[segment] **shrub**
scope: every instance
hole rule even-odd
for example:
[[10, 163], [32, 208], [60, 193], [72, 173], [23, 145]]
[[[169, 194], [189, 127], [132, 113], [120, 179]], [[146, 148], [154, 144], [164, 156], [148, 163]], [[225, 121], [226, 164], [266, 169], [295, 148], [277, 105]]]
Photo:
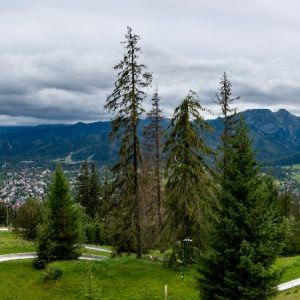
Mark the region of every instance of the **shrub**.
[[50, 265], [48, 265], [43, 273], [43, 281], [54, 281], [62, 277], [63, 276], [63, 272], [62, 269], [58, 268], [59, 267], [54, 267]]
[[36, 238], [38, 225], [41, 220], [42, 210], [42, 205], [38, 199], [33, 198], [29, 198], [19, 209], [16, 214], [16, 218], [15, 227], [17, 230], [21, 230], [21, 232], [25, 239], [29, 240], [33, 240]]

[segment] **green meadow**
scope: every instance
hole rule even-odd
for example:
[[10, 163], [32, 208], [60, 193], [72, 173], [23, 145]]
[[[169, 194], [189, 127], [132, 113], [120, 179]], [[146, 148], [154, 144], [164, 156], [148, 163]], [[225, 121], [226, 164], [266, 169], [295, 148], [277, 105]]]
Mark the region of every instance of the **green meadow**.
[[[50, 264], [54, 269], [59, 268], [62, 272], [62, 277], [56, 280], [45, 280], [45, 270], [37, 270], [33, 269], [31, 260], [21, 260], [0, 263], [0, 287], [1, 299], [34, 299], [38, 300], [47, 299], [125, 299], [131, 300], [164, 299], [165, 284], [168, 288], [168, 300], [199, 299], [199, 294], [197, 288], [197, 273], [195, 267], [187, 267], [184, 280], [181, 280], [182, 268], [170, 269], [163, 266], [161, 262], [144, 259], [138, 260], [132, 255], [113, 258], [107, 253], [84, 249], [84, 253], [107, 255], [107, 259], [103, 261], [69, 261], [57, 262]], [[19, 235], [11, 232], [0, 232], [0, 254], [27, 252], [35, 251], [34, 243], [23, 240]], [[300, 256], [279, 258], [274, 267], [282, 272], [281, 283], [300, 277]], [[300, 288], [296, 288], [280, 293], [275, 300], [300, 299]], [[151, 255], [160, 254], [156, 251], [152, 251]]]

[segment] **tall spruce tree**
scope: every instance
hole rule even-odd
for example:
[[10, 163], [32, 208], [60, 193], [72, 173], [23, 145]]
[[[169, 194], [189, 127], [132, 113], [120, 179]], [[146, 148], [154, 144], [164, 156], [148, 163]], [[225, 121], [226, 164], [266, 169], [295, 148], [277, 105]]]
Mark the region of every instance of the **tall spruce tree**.
[[271, 267], [281, 246], [283, 238], [283, 228], [279, 214], [277, 192], [271, 180], [261, 175], [257, 166], [247, 128], [243, 121], [239, 119], [231, 104], [240, 97], [231, 98], [231, 84], [227, 77], [225, 72], [220, 83], [220, 93], [217, 98], [223, 116], [224, 128], [222, 136], [221, 157], [218, 162], [219, 175], [218, 205], [210, 208], [206, 216], [206, 228], [203, 232], [204, 248], [200, 255], [199, 264], [201, 299], [267, 299], [273, 296], [277, 274], [272, 271]]
[[37, 257], [34, 263], [36, 267], [43, 268], [49, 261], [75, 259], [80, 255], [80, 247], [81, 239], [80, 224], [79, 209], [75, 206], [71, 196], [68, 182], [61, 167], [57, 166], [55, 173], [54, 173], [47, 200], [45, 214], [43, 222], [38, 228], [37, 249]]
[[199, 246], [199, 229], [204, 210], [209, 200], [213, 199], [214, 185], [210, 171], [205, 161], [205, 157], [212, 154], [211, 149], [204, 143], [203, 134], [212, 129], [200, 114], [205, 109], [200, 105], [198, 97], [195, 92], [190, 91], [188, 95], [176, 109], [172, 118], [170, 127], [170, 132], [165, 145], [165, 150], [167, 154], [166, 169], [166, 176], [167, 180], [166, 185], [166, 210], [168, 221], [173, 238], [173, 242], [181, 242], [186, 238], [192, 238], [194, 245]]
[[213, 208], [207, 215], [207, 222], [204, 248], [200, 255], [199, 264], [201, 298], [209, 300], [218, 299], [270, 299], [276, 291], [275, 287], [278, 274], [274, 270], [272, 266], [282, 245], [283, 237], [283, 230], [282, 221], [278, 211], [278, 196], [272, 180], [260, 174], [257, 165], [246, 125], [242, 120], [235, 124], [232, 137], [227, 145], [226, 164], [221, 164], [226, 170], [221, 178], [218, 196], [218, 206]]
[[158, 229], [162, 231], [162, 202], [161, 179], [162, 157], [162, 151], [163, 143], [162, 139], [163, 133], [163, 128], [162, 124], [163, 118], [162, 112], [159, 105], [160, 99], [157, 88], [153, 95], [152, 100], [152, 108], [148, 114], [146, 115], [149, 120], [149, 124], [144, 127], [144, 154], [146, 167], [148, 175], [151, 176], [154, 182], [153, 187], [154, 185], [153, 201], [156, 205], [156, 212], [158, 219]]
[[234, 125], [236, 121], [236, 117], [235, 119], [237, 109], [231, 106], [235, 101], [240, 99], [240, 97], [232, 97], [232, 85], [230, 81], [227, 76], [225, 71], [221, 79], [220, 84], [219, 92], [216, 96], [217, 100], [216, 102], [220, 107], [221, 111], [221, 115], [223, 118], [223, 133], [221, 137], [222, 144], [220, 148], [222, 157], [218, 162], [220, 169], [220, 175], [226, 178], [226, 170], [225, 166], [227, 162], [228, 150], [229, 150], [232, 136], [234, 133]]
[[141, 105], [146, 95], [144, 89], [150, 85], [152, 80], [152, 75], [145, 71], [146, 67], [144, 64], [139, 64], [138, 60], [141, 50], [138, 44], [139, 36], [133, 33], [131, 28], [128, 27], [124, 43], [126, 51], [121, 62], [114, 67], [115, 70], [119, 70], [114, 90], [107, 100], [105, 108], [116, 115], [112, 123], [111, 139], [116, 140], [120, 140], [121, 144], [119, 152], [119, 160], [112, 170], [115, 176], [114, 185], [115, 196], [118, 202], [118, 210], [116, 216], [119, 220], [119, 224], [114, 241], [116, 247], [120, 250], [135, 250], [138, 258], [142, 257], [142, 243], [140, 213], [140, 200], [141, 202], [139, 175], [139, 168], [141, 164], [141, 156], [140, 143], [138, 135], [138, 126], [143, 109]]

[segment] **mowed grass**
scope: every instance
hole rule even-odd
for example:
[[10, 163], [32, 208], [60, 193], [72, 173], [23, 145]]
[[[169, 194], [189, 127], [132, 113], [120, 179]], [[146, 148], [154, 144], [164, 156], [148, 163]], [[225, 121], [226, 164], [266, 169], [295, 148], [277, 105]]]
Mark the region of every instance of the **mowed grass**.
[[[282, 276], [280, 282], [285, 282], [298, 278], [300, 278], [300, 256], [294, 256], [292, 257], [284, 257], [278, 258], [274, 267], [282, 272]], [[300, 300], [300, 287], [295, 287], [297, 288], [290, 289], [280, 293], [275, 299], [276, 300]]]
[[[44, 271], [33, 269], [31, 260], [13, 261], [0, 263], [0, 299], [100, 299], [164, 299], [164, 285], [168, 284], [168, 299], [199, 299], [199, 294], [197, 288], [197, 273], [195, 267], [187, 267], [185, 279], [181, 281], [181, 268], [174, 270], [163, 267], [161, 262], [155, 262], [147, 260], [137, 260], [134, 255], [111, 259], [109, 253], [85, 249], [83, 253], [88, 253], [107, 256], [107, 260], [99, 262], [78, 261], [56, 262], [51, 265], [63, 269], [63, 277], [54, 282], [44, 282], [43, 277]], [[0, 232], [0, 254], [31, 252], [35, 251], [34, 243], [26, 241], [19, 235], [12, 232]], [[278, 258], [274, 267], [282, 272], [281, 282], [286, 282], [300, 277], [300, 256]], [[300, 300], [300, 287], [280, 293], [274, 300]], [[157, 251], [150, 251], [148, 255], [162, 257], [161, 252]]]
[[[182, 268], [174, 270], [163, 267], [161, 262], [154, 262], [143, 259], [138, 261], [133, 254], [131, 255], [113, 259], [109, 258], [105, 261], [98, 262], [80, 261], [76, 261], [56, 262], [51, 265], [63, 269], [63, 277], [54, 282], [44, 282], [43, 277], [44, 271], [36, 270], [32, 267], [32, 260], [20, 260], [0, 263], [0, 299], [117, 299], [164, 299], [164, 285], [168, 284], [168, 291], [169, 299], [198, 299], [197, 283], [196, 278], [196, 270], [192, 267], [187, 268], [185, 279], [181, 280]], [[35, 251], [34, 244], [23, 240], [21, 236], [11, 232], [0, 232], [0, 254], [27, 252]], [[110, 253], [90, 250], [84, 250], [85, 253], [89, 253], [110, 256]], [[91, 298], [86, 297], [89, 293], [94, 296]]]
[[278, 258], [275, 264], [274, 268], [282, 272], [282, 274], [280, 282], [285, 282], [298, 278], [300, 278], [300, 256], [295, 256], [291, 257], [282, 257]]
[[20, 253], [25, 252], [34, 252], [35, 250], [35, 246], [33, 242], [30, 242], [25, 240], [18, 234], [12, 233], [14, 232], [4, 231], [0, 231], [0, 254]]
[[[199, 299], [198, 292], [196, 286], [196, 272], [194, 268], [188, 268], [184, 281], [180, 279], [181, 274], [180, 270], [173, 270], [162, 267], [161, 263], [155, 263], [144, 260], [139, 260], [132, 258], [123, 257], [99, 262], [75, 261], [56, 262], [51, 265], [63, 269], [63, 277], [53, 282], [47, 282], [43, 281], [43, 271], [33, 270], [31, 261], [18, 261], [1, 263], [0, 274], [0, 285], [1, 299], [114, 299], [135, 300], [142, 299], [164, 299], [164, 285], [168, 284], [168, 299], [188, 300]], [[91, 294], [94, 298], [88, 298], [87, 294]]]
[[298, 288], [293, 288], [279, 294], [274, 300], [300, 300], [300, 289]]
[[[130, 257], [122, 257], [99, 262], [75, 261], [56, 262], [51, 265], [57, 267], [63, 270], [63, 277], [53, 282], [45, 282], [43, 279], [43, 271], [36, 270], [32, 268], [32, 260], [16, 261], [1, 263], [0, 274], [0, 285], [1, 299], [73, 299], [122, 299], [126, 300], [151, 299], [164, 299], [164, 285], [168, 283], [168, 299], [188, 300], [199, 299], [196, 278], [197, 276], [195, 268], [188, 268], [184, 281], [180, 280], [181, 270], [173, 270], [162, 267], [161, 263], [156, 263], [144, 260], [140, 260]], [[280, 294], [274, 299], [279, 300], [285, 300], [300, 299], [300, 288], [295, 288]], [[87, 295], [92, 295], [92, 298], [88, 298]]]

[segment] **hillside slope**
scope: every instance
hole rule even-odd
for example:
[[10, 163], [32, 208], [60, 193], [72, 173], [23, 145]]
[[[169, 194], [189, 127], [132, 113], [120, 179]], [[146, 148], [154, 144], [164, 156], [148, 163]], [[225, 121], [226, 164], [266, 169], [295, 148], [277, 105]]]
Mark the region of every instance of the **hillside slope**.
[[[35, 160], [44, 160], [65, 159], [69, 161], [81, 161], [87, 159], [95, 160], [100, 164], [108, 164], [114, 161], [117, 155], [117, 144], [109, 142], [109, 134], [111, 126], [111, 122], [98, 122], [89, 124], [79, 123], [73, 125], [46, 125], [30, 127], [0, 127], [0, 157], [1, 161]], [[281, 164], [290, 163], [288, 164], [300, 162], [300, 118], [291, 114], [287, 111], [282, 109], [277, 112], [272, 112], [267, 109], [256, 109], [243, 112], [243, 116], [249, 128], [259, 160], [265, 163]], [[213, 133], [205, 137], [207, 141], [213, 148], [217, 147], [222, 129], [222, 120], [218, 118], [208, 122], [216, 129]], [[147, 122], [147, 120], [142, 120], [139, 131], [142, 135], [142, 128]], [[168, 126], [169, 120], [165, 118], [164, 123], [166, 129]]]

